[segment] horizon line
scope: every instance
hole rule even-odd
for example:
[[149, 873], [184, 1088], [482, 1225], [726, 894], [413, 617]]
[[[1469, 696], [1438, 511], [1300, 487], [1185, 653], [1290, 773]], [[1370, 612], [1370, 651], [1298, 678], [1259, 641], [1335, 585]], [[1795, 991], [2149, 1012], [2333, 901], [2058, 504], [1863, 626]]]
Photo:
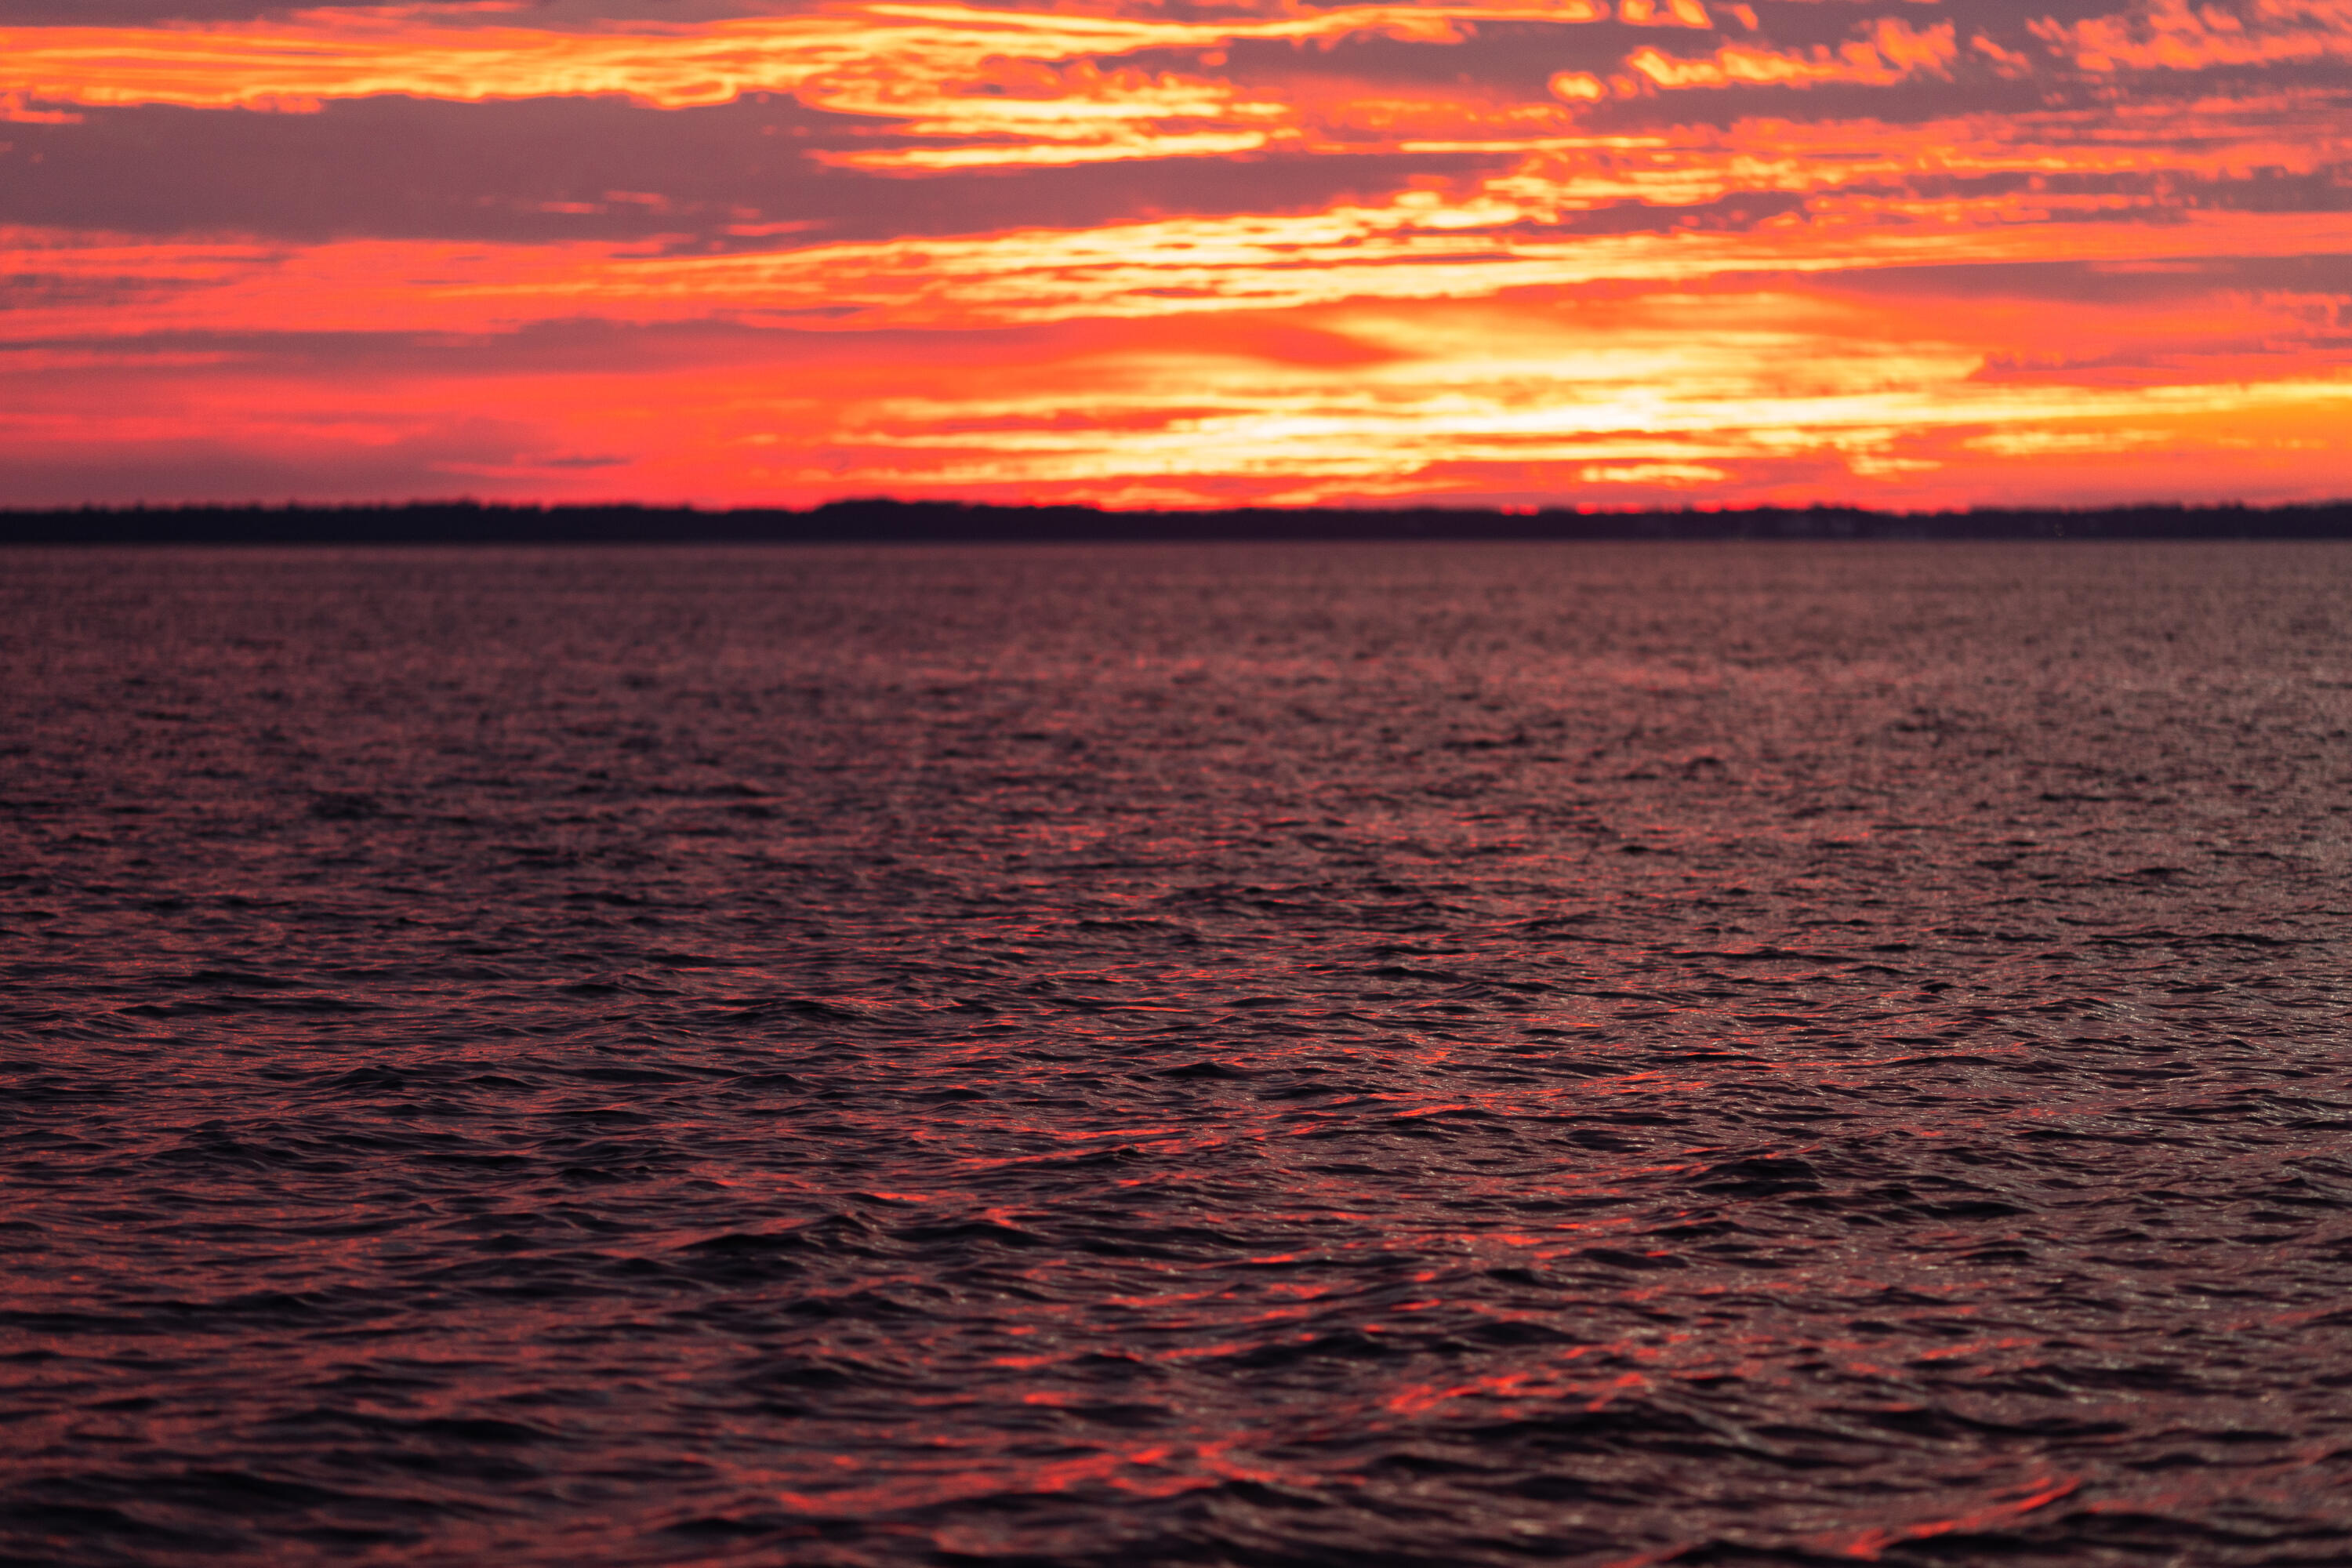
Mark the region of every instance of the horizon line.
[[471, 499], [282, 504], [209, 502], [0, 509], [0, 546], [212, 545], [465, 545], [1248, 542], [1644, 542], [1718, 541], [2352, 540], [2352, 499], [2277, 503], [2155, 501], [2107, 507], [2011, 506], [1909, 513], [1832, 502], [1790, 506], [1603, 510], [1561, 506], [1245, 507], [1119, 511], [1077, 502], [1021, 503], [862, 497], [804, 508], [701, 508], [691, 503], [486, 501]]

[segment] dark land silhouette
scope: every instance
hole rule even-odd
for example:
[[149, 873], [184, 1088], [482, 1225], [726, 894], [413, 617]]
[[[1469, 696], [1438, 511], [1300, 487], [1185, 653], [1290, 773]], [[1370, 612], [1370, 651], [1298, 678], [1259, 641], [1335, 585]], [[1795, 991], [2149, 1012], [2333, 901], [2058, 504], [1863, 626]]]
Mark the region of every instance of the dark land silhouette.
[[2030, 540], [2318, 540], [2352, 538], [2352, 500], [2270, 507], [2150, 505], [2087, 510], [2001, 508], [1909, 515], [1844, 507], [1587, 512], [1563, 508], [1526, 512], [1433, 507], [1390, 510], [1247, 508], [1202, 510], [1110, 511], [1077, 505], [1020, 506], [874, 499], [835, 501], [804, 510], [772, 509], [705, 510], [632, 504], [531, 505], [455, 500], [364, 505], [196, 506], [0, 510], [0, 545], [318, 544], [570, 544], [1340, 541]]

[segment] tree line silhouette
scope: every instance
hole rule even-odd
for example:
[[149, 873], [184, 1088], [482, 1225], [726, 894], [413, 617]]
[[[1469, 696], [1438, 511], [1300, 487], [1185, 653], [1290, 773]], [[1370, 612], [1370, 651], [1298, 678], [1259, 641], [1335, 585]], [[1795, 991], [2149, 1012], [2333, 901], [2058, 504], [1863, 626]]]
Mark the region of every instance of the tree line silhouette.
[[806, 510], [669, 508], [635, 504], [531, 505], [460, 500], [319, 506], [205, 505], [0, 510], [0, 545], [177, 544], [388, 545], [763, 543], [781, 544], [1315, 541], [2090, 540], [2352, 539], [2352, 500], [2275, 506], [2154, 504], [2099, 509], [1982, 509], [1929, 513], [1885, 512], [1849, 507], [1606, 511], [1425, 507], [1385, 510], [1248, 508], [1193, 510], [1111, 511], [1078, 505], [1028, 506], [877, 499], [836, 500]]

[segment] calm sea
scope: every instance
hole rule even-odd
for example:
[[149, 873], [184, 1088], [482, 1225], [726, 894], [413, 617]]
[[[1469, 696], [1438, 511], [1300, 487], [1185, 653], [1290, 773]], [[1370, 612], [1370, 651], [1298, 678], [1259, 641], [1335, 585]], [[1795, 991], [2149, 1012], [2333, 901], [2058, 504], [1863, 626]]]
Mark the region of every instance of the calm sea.
[[0, 568], [0, 1559], [10, 1564], [1310, 1565], [2352, 1563], [2352, 545], [1879, 545], [6, 552]]

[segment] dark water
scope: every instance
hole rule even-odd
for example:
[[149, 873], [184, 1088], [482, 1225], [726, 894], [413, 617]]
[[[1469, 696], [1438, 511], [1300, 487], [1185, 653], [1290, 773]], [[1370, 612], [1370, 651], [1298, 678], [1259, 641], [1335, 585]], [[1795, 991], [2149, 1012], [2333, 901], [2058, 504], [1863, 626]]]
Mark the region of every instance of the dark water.
[[2139, 1564], [2352, 1563], [2351, 546], [1883, 546], [38, 554], [0, 557], [1, 1082], [0, 1558], [10, 1563], [1576, 1564], [2038, 1562]]

